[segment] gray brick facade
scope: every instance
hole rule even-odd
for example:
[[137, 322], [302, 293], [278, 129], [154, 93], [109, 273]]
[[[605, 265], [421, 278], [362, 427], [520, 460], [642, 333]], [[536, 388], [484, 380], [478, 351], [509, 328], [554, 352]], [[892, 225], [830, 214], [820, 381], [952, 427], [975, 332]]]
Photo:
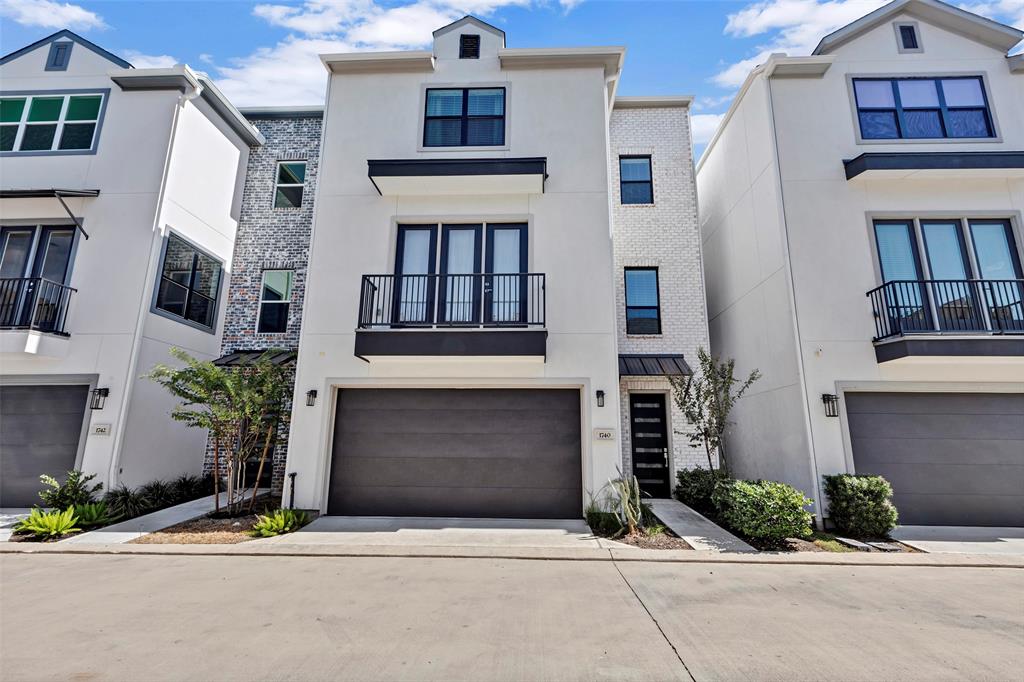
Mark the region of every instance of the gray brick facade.
[[[611, 153], [610, 171], [613, 212], [613, 234], [619, 352], [642, 354], [660, 353], [671, 354], [682, 353], [691, 367], [695, 365], [698, 347], [708, 348], [708, 330], [688, 107], [684, 106], [635, 107], [616, 107], [611, 115], [610, 130]], [[668, 379], [655, 377], [625, 377], [620, 380], [623, 473], [632, 473], [631, 427], [629, 393], [665, 393], [669, 414], [669, 437], [672, 485], [679, 469], [708, 464], [704, 449], [691, 447], [685, 434], [688, 429], [684, 417], [674, 405]], [[657, 335], [631, 335], [626, 333], [624, 267], [657, 267], [662, 334]], [[620, 199], [619, 157], [625, 155], [651, 155], [654, 204], [623, 205]]]
[[[266, 145], [250, 149], [231, 270], [222, 342], [222, 355], [238, 350], [297, 349], [302, 315], [320, 148], [322, 117], [306, 113], [294, 116], [252, 114], [247, 116], [266, 138]], [[287, 327], [284, 333], [260, 334], [257, 330], [263, 274], [264, 270], [292, 270], [294, 274]], [[306, 162], [305, 182], [301, 207], [296, 208], [274, 208], [275, 185], [278, 161], [302, 160]], [[272, 489], [281, 493], [287, 452], [288, 426], [283, 424], [273, 456]], [[208, 446], [206, 468], [212, 468], [212, 447]]]

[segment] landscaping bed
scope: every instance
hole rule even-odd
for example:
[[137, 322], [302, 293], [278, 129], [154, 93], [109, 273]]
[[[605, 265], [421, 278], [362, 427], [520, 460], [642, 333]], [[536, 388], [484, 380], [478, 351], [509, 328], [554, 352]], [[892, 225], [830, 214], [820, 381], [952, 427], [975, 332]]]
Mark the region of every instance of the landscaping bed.
[[693, 549], [685, 541], [666, 530], [652, 534], [644, 533], [643, 532], [615, 537], [607, 538], [612, 540], [644, 549], [690, 550]]
[[207, 516], [177, 524], [161, 530], [153, 532], [130, 541], [130, 544], [235, 544], [255, 539], [249, 534], [258, 518], [254, 514], [231, 518], [211, 518]]

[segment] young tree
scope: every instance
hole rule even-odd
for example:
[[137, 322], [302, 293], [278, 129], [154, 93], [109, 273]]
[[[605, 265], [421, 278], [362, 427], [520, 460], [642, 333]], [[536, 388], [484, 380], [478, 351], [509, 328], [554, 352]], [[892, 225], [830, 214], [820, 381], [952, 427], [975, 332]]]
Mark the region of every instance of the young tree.
[[704, 348], [698, 348], [699, 374], [684, 378], [670, 377], [673, 393], [673, 399], [692, 427], [692, 431], [685, 432], [692, 445], [704, 444], [710, 470], [714, 470], [712, 453], [718, 451], [722, 471], [728, 472], [725, 443], [725, 432], [730, 423], [728, 417], [733, 407], [746, 391], [761, 375], [757, 369], [752, 370], [747, 378], [741, 381], [734, 376], [735, 361], [731, 359], [721, 361], [711, 356]]
[[[222, 476], [221, 455], [225, 455], [228, 511], [233, 515], [240, 513], [247, 488], [244, 484], [246, 465], [260, 451], [257, 485], [267, 456], [273, 446], [279, 426], [287, 419], [286, 405], [288, 396], [287, 369], [270, 361], [268, 357], [281, 351], [268, 350], [252, 364], [244, 367], [232, 368], [215, 365], [211, 362], [198, 360], [182, 350], [173, 348], [170, 355], [184, 364], [180, 367], [158, 365], [146, 376], [160, 384], [182, 401], [172, 412], [172, 418], [189, 426], [210, 430], [214, 445], [214, 462], [215, 510], [220, 512], [219, 495]], [[249, 507], [253, 505], [256, 492], [255, 484]]]

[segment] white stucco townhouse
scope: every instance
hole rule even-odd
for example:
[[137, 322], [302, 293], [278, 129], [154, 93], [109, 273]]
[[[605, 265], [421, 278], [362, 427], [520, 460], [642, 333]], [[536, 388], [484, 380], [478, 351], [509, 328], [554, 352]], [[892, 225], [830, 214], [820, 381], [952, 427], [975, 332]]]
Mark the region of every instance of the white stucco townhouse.
[[737, 475], [783, 480], [822, 502], [821, 476], [841, 472], [883, 474], [892, 484], [903, 524], [1024, 526], [1024, 225], [1024, 56], [1007, 54], [1022, 39], [1022, 32], [935, 0], [897, 0], [823, 38], [810, 57], [774, 55], [750, 73], [699, 163], [697, 175], [712, 349], [737, 359], [739, 369], [759, 368], [765, 376], [736, 407], [729, 451]]
[[614, 47], [539, 49], [507, 48], [503, 31], [470, 16], [435, 31], [432, 50], [322, 55], [329, 77], [287, 463], [286, 500], [331, 514], [358, 515], [579, 518], [589, 498], [622, 468], [636, 472], [651, 495], [668, 496], [672, 469], [692, 459], [667, 396], [667, 374], [684, 374], [690, 353], [707, 338], [688, 122], [689, 98], [616, 98], [625, 49]]
[[61, 31], [0, 59], [0, 456], [0, 508], [36, 505], [39, 476], [81, 468], [109, 487], [121, 482], [131, 485], [201, 471], [205, 434], [170, 420], [173, 398], [143, 376], [157, 363], [168, 362], [172, 345], [205, 359], [219, 356], [226, 273], [230, 271], [241, 185], [250, 147], [263, 139], [206, 77], [182, 65], [166, 69], [140, 69], [69, 31]]

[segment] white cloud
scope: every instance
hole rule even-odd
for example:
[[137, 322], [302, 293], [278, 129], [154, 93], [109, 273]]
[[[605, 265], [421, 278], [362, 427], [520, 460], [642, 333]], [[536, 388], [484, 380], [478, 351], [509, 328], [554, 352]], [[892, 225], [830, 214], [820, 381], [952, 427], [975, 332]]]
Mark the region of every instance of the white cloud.
[[701, 96], [697, 97], [692, 106], [692, 111], [705, 111], [709, 109], [716, 109], [730, 102], [735, 97], [736, 92], [730, 92], [726, 94], [718, 96]]
[[57, 29], [69, 28], [79, 30], [98, 29], [105, 28], [106, 24], [99, 15], [74, 4], [55, 2], [51, 0], [0, 0], [0, 17], [23, 25]]
[[567, 12], [571, 11], [582, 3], [585, 0], [559, 0], [559, 3], [563, 9]]
[[709, 142], [716, 131], [725, 114], [695, 114], [691, 116], [691, 132], [692, 140], [694, 145], [703, 145]]
[[[765, 36], [765, 41], [756, 47], [757, 54], [726, 66], [711, 79], [714, 83], [723, 87], [739, 87], [751, 69], [766, 60], [771, 53], [782, 52], [792, 55], [808, 55], [823, 37], [883, 5], [890, 0], [763, 0], [749, 5], [728, 16], [724, 34], [739, 38]], [[1024, 25], [1024, 0], [984, 0], [971, 4], [960, 5], [965, 9], [999, 21], [1010, 23], [1019, 27]]]
[[[231, 59], [229, 65], [217, 65], [218, 85], [238, 105], [297, 105], [322, 103], [327, 76], [318, 55], [324, 53], [352, 52], [362, 50], [390, 50], [424, 48], [430, 45], [433, 31], [467, 14], [485, 17], [504, 7], [539, 5], [548, 0], [415, 0], [399, 5], [377, 3], [382, 0], [307, 0], [300, 5], [258, 4], [252, 13], [273, 25], [289, 29], [292, 33], [275, 45], [260, 48], [247, 57]], [[567, 12], [578, 0], [560, 0]]]
[[135, 67], [140, 69], [151, 68], [168, 68], [182, 62], [175, 57], [168, 55], [148, 55], [136, 50], [125, 50], [123, 56], [128, 61]]

